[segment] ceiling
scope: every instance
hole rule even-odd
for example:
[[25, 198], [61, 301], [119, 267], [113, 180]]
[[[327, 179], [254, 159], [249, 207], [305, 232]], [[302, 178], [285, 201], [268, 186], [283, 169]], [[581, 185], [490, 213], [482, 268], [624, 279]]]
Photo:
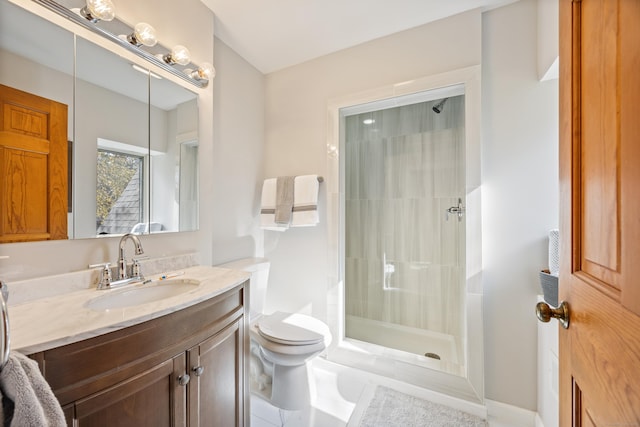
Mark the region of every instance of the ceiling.
[[477, 8], [485, 10], [511, 3], [517, 0], [267, 0], [200, 0], [216, 14], [215, 35], [242, 57], [263, 73], [268, 73], [372, 40], [466, 11]]

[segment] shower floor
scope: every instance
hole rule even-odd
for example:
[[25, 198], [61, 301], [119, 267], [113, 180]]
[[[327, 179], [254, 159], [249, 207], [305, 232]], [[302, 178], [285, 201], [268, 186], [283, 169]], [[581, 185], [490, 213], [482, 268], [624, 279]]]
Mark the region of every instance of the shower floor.
[[[374, 352], [391, 352], [395, 351], [410, 353], [414, 363], [425, 365], [430, 368], [459, 375], [462, 368], [462, 359], [461, 340], [454, 336], [426, 330], [354, 316], [347, 315], [345, 319], [345, 338], [361, 341], [360, 346], [374, 345], [385, 349], [370, 349]], [[425, 355], [428, 353], [439, 356], [440, 360]], [[406, 355], [401, 359], [405, 359], [410, 355]]]

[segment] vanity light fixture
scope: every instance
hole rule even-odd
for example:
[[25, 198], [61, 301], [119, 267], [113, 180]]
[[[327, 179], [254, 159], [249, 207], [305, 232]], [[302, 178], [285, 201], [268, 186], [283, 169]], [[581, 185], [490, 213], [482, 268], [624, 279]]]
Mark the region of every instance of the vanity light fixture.
[[138, 47], [142, 45], [149, 47], [155, 46], [157, 42], [156, 32], [153, 26], [144, 22], [141, 22], [135, 25], [133, 33], [129, 34], [126, 38], [130, 43]]
[[[154, 29], [151, 25], [141, 22], [133, 28], [118, 19], [115, 15], [115, 9], [111, 0], [86, 0], [86, 5], [82, 9], [70, 8], [65, 5], [69, 1], [55, 0], [32, 0], [36, 3], [40, 4], [79, 25], [115, 43], [156, 66], [200, 88], [204, 88], [215, 75], [215, 68], [210, 64], [204, 63], [200, 66], [192, 64], [190, 68], [184, 67], [192, 62], [189, 51], [186, 47], [179, 45], [170, 50], [158, 43]], [[141, 66], [145, 73], [155, 77], [153, 73]]]
[[181, 45], [177, 45], [173, 47], [170, 53], [163, 55], [162, 58], [167, 64], [172, 65], [176, 64], [185, 65], [189, 64], [191, 61], [190, 54], [189, 50], [185, 47]]
[[101, 21], [112, 21], [115, 17], [115, 8], [111, 0], [86, 0], [86, 5], [80, 10], [80, 14], [85, 18], [90, 21], [94, 23]]
[[197, 70], [185, 69], [185, 72], [192, 78], [199, 81], [208, 81], [213, 79], [216, 75], [216, 71], [213, 65], [209, 63], [205, 62], [200, 66]]

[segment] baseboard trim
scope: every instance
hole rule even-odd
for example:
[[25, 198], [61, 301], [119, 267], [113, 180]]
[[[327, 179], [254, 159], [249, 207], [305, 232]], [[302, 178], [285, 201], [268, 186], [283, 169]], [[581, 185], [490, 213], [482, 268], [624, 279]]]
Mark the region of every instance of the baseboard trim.
[[[485, 399], [485, 404], [487, 409], [488, 419], [490, 422], [494, 422], [498, 424], [507, 426], [530, 427], [534, 427], [538, 426], [537, 419], [537, 413], [533, 411], [528, 410], [511, 405], [489, 399]], [[542, 426], [541, 420], [539, 426]]]

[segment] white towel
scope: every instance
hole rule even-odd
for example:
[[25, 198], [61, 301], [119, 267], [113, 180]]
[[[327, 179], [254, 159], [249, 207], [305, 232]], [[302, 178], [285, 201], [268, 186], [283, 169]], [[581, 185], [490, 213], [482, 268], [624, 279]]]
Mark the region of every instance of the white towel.
[[291, 225], [293, 227], [314, 226], [319, 223], [318, 204], [319, 183], [317, 175], [295, 176], [294, 191], [294, 198], [293, 211]]
[[276, 198], [277, 178], [271, 178], [264, 181], [262, 189], [260, 218], [261, 228], [268, 230], [279, 231], [284, 231], [288, 229], [288, 224], [278, 225], [275, 221]]
[[22, 426], [62, 427], [67, 425], [63, 412], [57, 399], [46, 381], [40, 372], [36, 362], [17, 352], [11, 352], [9, 359], [0, 374], [0, 388], [3, 397], [2, 414], [3, 425]]
[[555, 276], [559, 276], [560, 263], [559, 234], [559, 229], [553, 229], [549, 231], [549, 238], [548, 259], [549, 269], [551, 274]]

